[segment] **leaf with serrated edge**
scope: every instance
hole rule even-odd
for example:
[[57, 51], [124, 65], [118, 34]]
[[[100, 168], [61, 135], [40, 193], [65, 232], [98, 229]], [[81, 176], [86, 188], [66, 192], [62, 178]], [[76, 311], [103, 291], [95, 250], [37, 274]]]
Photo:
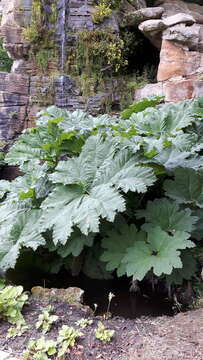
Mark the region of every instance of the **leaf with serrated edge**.
[[[147, 233], [141, 231], [139, 234], [141, 240], [135, 241], [134, 245], [126, 250], [127, 252], [122, 261], [126, 266], [126, 271], [128, 276], [133, 276], [133, 280], [142, 280], [149, 270], [150, 271], [152, 268], [155, 275], [159, 276], [162, 274], [171, 274], [173, 268], [182, 268], [182, 263], [180, 257], [180, 250], [187, 248], [194, 247], [194, 243], [188, 240], [189, 234], [181, 231], [177, 231], [172, 237], [158, 227], [148, 226], [146, 229]], [[145, 225], [143, 228], [145, 229]]]
[[136, 213], [138, 219], [144, 217], [146, 222], [156, 225], [160, 226], [162, 230], [169, 232], [180, 231], [190, 232], [194, 229], [194, 225], [197, 221], [199, 217], [192, 216], [192, 211], [189, 209], [180, 209], [179, 205], [174, 201], [172, 201], [166, 198], [161, 199], [156, 199], [152, 202], [153, 201], [148, 201], [146, 210], [138, 210]]
[[199, 207], [203, 209], [203, 171], [197, 171], [189, 169], [180, 168], [174, 171], [175, 176], [175, 180], [169, 180], [165, 181], [164, 186], [164, 190], [166, 191], [166, 195], [171, 198], [175, 200], [179, 203], [183, 203], [194, 204]]
[[3, 269], [14, 268], [21, 249], [23, 247], [31, 248], [35, 250], [40, 246], [45, 244], [45, 240], [38, 230], [39, 226], [38, 227], [38, 222], [41, 215], [41, 210], [31, 210], [18, 215], [13, 224], [10, 231], [4, 239], [1, 239], [0, 258], [0, 267]]
[[129, 226], [124, 222], [118, 229], [114, 229], [108, 232], [104, 239], [102, 239], [102, 246], [105, 250], [100, 258], [103, 261], [107, 262], [106, 269], [110, 271], [117, 269], [118, 276], [124, 275], [126, 271], [125, 266], [122, 262], [124, 256], [127, 248], [133, 245], [137, 237], [137, 230], [134, 224]]

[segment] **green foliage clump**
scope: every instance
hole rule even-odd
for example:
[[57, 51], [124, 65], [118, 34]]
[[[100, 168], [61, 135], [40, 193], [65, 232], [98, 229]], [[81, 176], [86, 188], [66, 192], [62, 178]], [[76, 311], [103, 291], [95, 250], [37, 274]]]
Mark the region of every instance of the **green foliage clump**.
[[115, 331], [114, 330], [110, 330], [106, 329], [105, 328], [104, 324], [101, 322], [99, 322], [98, 325], [97, 329], [95, 331], [95, 337], [101, 341], [106, 342], [110, 342], [112, 339], [115, 333]]
[[88, 327], [87, 326], [92, 324], [93, 322], [93, 320], [82, 318], [76, 322], [76, 325], [82, 328]]
[[60, 347], [58, 352], [58, 356], [60, 357], [64, 355], [65, 353], [69, 351], [69, 348], [74, 346], [76, 342], [77, 338], [81, 337], [84, 334], [79, 331], [75, 329], [72, 327], [68, 327], [67, 325], [63, 325], [60, 331], [59, 330], [59, 335], [57, 339], [58, 344], [60, 344]]
[[30, 340], [30, 343], [29, 341], [27, 349], [23, 354], [23, 360], [32, 360], [30, 359], [37, 360], [49, 360], [50, 358], [49, 356], [55, 355], [57, 351], [57, 342], [53, 340], [49, 339], [46, 339], [43, 337], [36, 340]]
[[158, 105], [163, 99], [163, 97], [156, 96], [149, 98], [145, 98], [134, 104], [130, 106], [126, 109], [122, 111], [121, 116], [122, 119], [129, 119], [133, 113], [138, 113], [150, 107], [154, 107]]
[[99, 72], [99, 76], [102, 77], [107, 70], [117, 74], [119, 70], [127, 65], [127, 61], [124, 56], [123, 52], [124, 48], [124, 42], [119, 36], [108, 29], [98, 29], [93, 31], [83, 30], [78, 33], [76, 45], [75, 56], [75, 62], [79, 73], [84, 73], [90, 76], [95, 73]]
[[[30, 44], [30, 56], [36, 63], [41, 71], [44, 72], [47, 70], [48, 64], [50, 60], [55, 60], [57, 57], [57, 51], [54, 39], [55, 31], [55, 27], [57, 19], [57, 8], [55, 0], [52, 4], [51, 9], [51, 14], [47, 15], [43, 7], [43, 3], [39, 0], [33, 0], [32, 5], [32, 16], [31, 23], [24, 29], [23, 34], [25, 38]], [[49, 27], [47, 26], [49, 23]]]
[[72, 327], [68, 327], [67, 325], [63, 325], [59, 332], [57, 340], [55, 341], [51, 339], [46, 339], [42, 337], [36, 340], [31, 340], [28, 344], [27, 348], [23, 354], [23, 360], [47, 360], [52, 359], [54, 354], [57, 358], [62, 358], [65, 354], [69, 352], [71, 347], [74, 347], [77, 339], [83, 335], [80, 331], [77, 330]]
[[0, 290], [0, 317], [4, 317], [5, 318], [12, 324], [18, 325], [23, 323], [24, 325], [24, 319], [21, 313], [21, 311], [28, 298], [27, 294], [23, 293], [23, 287], [21, 286], [14, 286], [8, 285], [10, 286], [3, 286]]
[[3, 47], [3, 43], [1, 39], [0, 44], [0, 71], [3, 72], [10, 72], [11, 70], [11, 69], [13, 62], [12, 60], [8, 55], [6, 51]]
[[98, 24], [104, 21], [105, 18], [109, 17], [109, 16], [112, 12], [111, 8], [109, 4], [110, 3], [105, 0], [102, 0], [99, 4], [95, 6], [94, 11], [92, 15], [93, 22], [96, 24]]
[[50, 312], [53, 311], [53, 307], [50, 305], [43, 310], [42, 314], [39, 315], [38, 320], [36, 324], [36, 328], [38, 329], [41, 328], [43, 333], [44, 334], [48, 332], [51, 328], [52, 324], [58, 320], [58, 316], [54, 315], [51, 315]]
[[0, 269], [14, 268], [20, 256], [32, 249], [43, 260], [43, 254], [50, 254], [55, 257], [53, 269], [59, 271], [62, 266], [77, 274], [82, 271], [92, 277], [110, 278], [115, 270], [119, 276], [126, 274], [136, 280], [141, 280], [153, 273], [158, 280], [165, 281], [169, 284], [178, 284], [193, 277], [197, 269], [197, 253], [202, 253], [203, 186], [202, 154], [203, 144], [203, 97], [174, 104], [163, 104], [153, 108], [150, 98], [142, 111], [135, 112], [125, 120], [121, 117], [106, 115], [94, 117], [79, 110], [72, 113], [53, 106], [41, 112], [37, 121], [37, 127], [24, 132], [10, 150], [6, 157], [7, 164], [19, 165], [23, 175], [10, 182], [0, 180], [0, 187], [2, 199], [0, 209]]

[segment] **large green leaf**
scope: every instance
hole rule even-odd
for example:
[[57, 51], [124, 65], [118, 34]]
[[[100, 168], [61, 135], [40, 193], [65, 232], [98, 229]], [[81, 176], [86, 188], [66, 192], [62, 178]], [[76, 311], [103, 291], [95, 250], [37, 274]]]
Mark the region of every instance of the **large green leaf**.
[[186, 203], [197, 206], [203, 209], [203, 171], [196, 171], [192, 169], [186, 169], [180, 168], [174, 171], [175, 176], [175, 180], [167, 180], [164, 184], [164, 188], [166, 192], [166, 195], [175, 200], [179, 203]]
[[151, 96], [153, 97], [145, 98], [141, 99], [140, 101], [134, 104], [133, 104], [126, 109], [122, 111], [121, 116], [121, 118], [125, 120], [130, 118], [134, 113], [139, 113], [149, 108], [157, 106], [163, 99], [163, 97], [157, 96]]
[[150, 135], [153, 134], [157, 136], [165, 134], [171, 135], [169, 134], [175, 135], [176, 133], [192, 124], [195, 120], [192, 113], [192, 106], [193, 102], [188, 101], [184, 101], [176, 104], [166, 104], [157, 109], [151, 108], [148, 109], [143, 112], [131, 116], [131, 120], [134, 120], [136, 123], [136, 128], [140, 134], [141, 133]]
[[200, 209], [198, 208], [194, 210], [193, 211], [192, 213], [198, 220], [195, 225], [195, 227], [192, 232], [191, 237], [197, 240], [202, 240], [203, 238], [203, 208]]
[[181, 254], [181, 259], [183, 266], [181, 269], [173, 269], [172, 273], [170, 275], [166, 275], [166, 281], [168, 285], [182, 285], [183, 281], [185, 280], [189, 280], [194, 276], [197, 271], [197, 263], [192, 254], [186, 249], [187, 250], [183, 250]]
[[102, 250], [99, 245], [98, 243], [91, 249], [89, 249], [85, 259], [84, 264], [82, 270], [84, 274], [90, 278], [95, 279], [101, 279], [99, 280], [106, 279], [112, 279], [112, 274], [106, 268], [106, 263], [100, 260], [102, 252]]
[[38, 118], [36, 123], [37, 123], [38, 126], [43, 126], [48, 124], [50, 120], [54, 120], [55, 121], [60, 122], [66, 119], [70, 113], [65, 109], [62, 109], [55, 106], [51, 106], [46, 109], [41, 110], [37, 115]]
[[60, 242], [64, 245], [68, 237], [71, 233], [73, 226], [78, 226], [82, 233], [86, 235], [90, 232], [99, 232], [99, 227], [100, 217], [109, 221], [113, 222], [117, 212], [121, 212], [125, 210], [125, 202], [123, 197], [118, 190], [121, 189], [125, 192], [129, 191], [146, 192], [148, 187], [154, 183], [155, 177], [152, 170], [146, 167], [135, 166], [135, 158], [127, 151], [118, 152], [113, 158], [115, 148], [110, 141], [104, 141], [98, 136], [91, 136], [88, 139], [79, 157], [60, 162], [55, 171], [49, 178], [55, 183], [64, 183], [68, 186], [56, 185], [54, 190], [42, 204], [43, 213], [42, 220], [42, 229], [49, 229], [53, 227], [54, 243]]
[[70, 184], [85, 184], [86, 187], [91, 186], [97, 174], [98, 170], [105, 162], [109, 163], [108, 161], [112, 160], [112, 157], [115, 151], [114, 147], [110, 141], [104, 141], [98, 136], [91, 136], [86, 142], [81, 153], [79, 157], [75, 157], [64, 161], [60, 161], [54, 173], [50, 175], [50, 179], [55, 183], [61, 183], [65, 185]]
[[110, 165], [108, 161], [99, 169], [94, 182], [95, 185], [104, 183], [117, 186], [115, 188], [121, 189], [125, 192], [131, 191], [135, 192], [142, 193], [146, 192], [148, 187], [154, 184], [156, 178], [151, 168], [142, 166], [135, 166], [137, 159], [136, 155], [132, 156], [127, 150], [125, 151], [123, 150], [116, 155]]
[[187, 248], [194, 247], [194, 243], [188, 240], [189, 234], [184, 232], [180, 231], [175, 232], [172, 236], [163, 231], [159, 226], [154, 227], [150, 226], [152, 227], [147, 227], [147, 233], [142, 231], [139, 234], [140, 239], [136, 240], [133, 246], [127, 249], [127, 252], [122, 261], [126, 266], [126, 271], [128, 276], [133, 276], [133, 280], [142, 280], [147, 273], [149, 271], [153, 269], [154, 274], [158, 276], [162, 274], [171, 274], [173, 268], [182, 268], [182, 263], [180, 257], [180, 250]]
[[64, 246], [62, 245], [59, 247], [57, 247], [57, 253], [63, 258], [64, 258], [71, 254], [76, 257], [80, 255], [85, 246], [91, 247], [93, 244], [94, 239], [95, 235], [90, 233], [88, 236], [86, 236], [76, 229], [71, 235], [68, 240], [66, 244]]
[[67, 114], [66, 119], [59, 124], [59, 126], [64, 132], [68, 132], [75, 131], [79, 134], [90, 135], [94, 130], [98, 130], [103, 128], [103, 132], [108, 131], [108, 127], [112, 127], [112, 126], [117, 124], [118, 123], [118, 119], [117, 117], [113, 117], [106, 114], [97, 116], [98, 117], [93, 117], [93, 116], [80, 110], [77, 110], [73, 112], [67, 112]]
[[41, 222], [43, 230], [53, 228], [53, 240], [55, 244], [58, 242], [65, 244], [72, 231], [73, 226], [78, 226], [82, 233], [86, 235], [90, 232], [98, 232], [99, 228], [100, 216], [112, 222], [118, 210], [121, 212], [125, 210], [125, 205], [122, 196], [114, 189], [107, 185], [103, 185], [95, 187], [87, 194], [85, 194], [83, 188], [75, 185], [69, 186], [57, 185], [55, 189], [46, 199], [42, 204], [43, 213]]
[[103, 261], [107, 262], [106, 269], [110, 271], [117, 270], [118, 277], [124, 275], [126, 271], [126, 265], [121, 262], [126, 252], [127, 248], [132, 246], [136, 240], [137, 236], [137, 230], [134, 224], [128, 226], [125, 222], [118, 227], [108, 232], [106, 236], [102, 241], [102, 246], [105, 250], [100, 258]]
[[0, 249], [0, 267], [3, 269], [14, 268], [15, 264], [20, 252], [21, 248], [25, 247], [29, 248], [29, 247], [35, 250], [40, 246], [45, 244], [45, 240], [39, 231], [39, 227], [38, 222], [41, 215], [41, 210], [32, 210], [18, 215], [18, 216], [10, 229], [8, 233], [5, 233], [3, 238], [1, 238]]
[[150, 200], [147, 204], [146, 210], [138, 210], [136, 213], [138, 218], [144, 217], [146, 222], [151, 223], [154, 225], [160, 226], [161, 229], [167, 232], [171, 232], [172, 233], [176, 231], [182, 231], [191, 233], [194, 228], [194, 223], [195, 225], [199, 217], [192, 216], [192, 211], [189, 209], [183, 209], [181, 210], [179, 205], [174, 201], [164, 198], [162, 199], [156, 199], [152, 202]]

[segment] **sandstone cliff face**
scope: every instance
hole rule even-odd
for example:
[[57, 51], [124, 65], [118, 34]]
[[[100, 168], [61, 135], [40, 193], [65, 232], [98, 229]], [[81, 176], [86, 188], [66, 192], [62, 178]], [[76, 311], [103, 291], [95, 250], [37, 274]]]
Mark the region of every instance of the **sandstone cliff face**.
[[[178, 0], [159, 0], [155, 4], [163, 9], [162, 15], [157, 20], [147, 18], [139, 24], [139, 28], [145, 35], [149, 37], [154, 44], [160, 48], [160, 60], [157, 77], [158, 83], [155, 85], [147, 85], [145, 88], [137, 90], [135, 94], [135, 100], [153, 93], [165, 96], [165, 100], [174, 102], [198, 96], [203, 93], [203, 80], [202, 76], [203, 72], [203, 6]], [[157, 11], [155, 6], [153, 12]]]
[[[104, 82], [102, 89], [98, 87], [86, 97], [82, 88], [87, 84], [78, 83], [69, 71], [63, 66], [72, 55], [72, 50], [76, 41], [78, 32], [82, 30], [94, 31], [96, 29], [111, 28], [115, 34], [119, 34], [119, 28], [124, 16], [124, 24], [133, 28], [139, 28], [143, 33], [160, 51], [160, 61], [157, 78], [158, 84], [150, 84], [135, 92], [135, 101], [141, 97], [155, 94], [164, 95], [167, 101], [177, 101], [197, 96], [203, 92], [203, 81], [200, 77], [203, 73], [203, 6], [185, 2], [181, 0], [164, 0], [156, 1], [153, 8], [147, 8], [144, 2], [139, 10], [136, 5], [138, 1], [125, 2], [121, 17], [114, 11], [103, 23], [95, 25], [92, 20], [94, 0], [61, 0], [56, 2], [49, 0], [0, 0], [0, 13], [2, 10], [2, 18], [0, 31], [3, 38], [5, 48], [13, 61], [11, 73], [0, 73], [0, 138], [8, 140], [12, 139], [26, 127], [32, 126], [37, 112], [42, 108], [54, 103], [58, 106], [72, 110], [79, 108], [95, 114], [106, 110], [106, 103], [110, 100], [112, 104], [119, 102], [119, 81], [116, 77]], [[45, 13], [42, 19], [42, 28], [38, 37], [39, 47], [42, 51], [38, 55], [40, 61], [44, 60], [44, 39], [50, 43], [46, 47], [48, 57], [46, 65], [46, 72], [41, 70], [31, 54], [33, 50], [31, 42], [25, 38], [25, 29], [33, 23], [33, 3], [42, 5]], [[56, 3], [56, 18], [51, 20], [51, 10]], [[50, 39], [48, 35], [52, 33], [54, 26], [54, 37]], [[95, 81], [90, 89], [96, 87]]]

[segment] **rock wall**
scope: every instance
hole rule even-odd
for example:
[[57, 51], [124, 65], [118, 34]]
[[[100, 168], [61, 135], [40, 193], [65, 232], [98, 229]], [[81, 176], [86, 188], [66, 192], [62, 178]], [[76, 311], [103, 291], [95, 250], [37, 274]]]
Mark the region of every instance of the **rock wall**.
[[[112, 11], [111, 15], [100, 24], [94, 24], [92, 19], [94, 0], [23, 0], [0, 0], [0, 13], [2, 10], [2, 18], [0, 31], [3, 38], [5, 49], [13, 60], [11, 73], [0, 73], [0, 139], [12, 140], [25, 128], [33, 125], [37, 112], [42, 108], [52, 104], [72, 110], [79, 108], [90, 112], [94, 114], [106, 111], [106, 104], [110, 101], [111, 105], [118, 104], [120, 100], [120, 86], [119, 79], [111, 76], [103, 82], [103, 87], [97, 87], [90, 95], [85, 96], [81, 85], [64, 66], [72, 55], [78, 32], [82, 30], [94, 31], [96, 29], [111, 28], [114, 34], [119, 34], [121, 25], [140, 30], [160, 51], [160, 61], [157, 78], [158, 84], [149, 84], [145, 87], [135, 91], [135, 100], [156, 94], [165, 96], [166, 101], [177, 101], [197, 96], [203, 92], [203, 81], [201, 77], [203, 73], [203, 6], [185, 2], [181, 0], [157, 0], [154, 6], [150, 8], [142, 1], [138, 7], [138, 0], [124, 1], [120, 13]], [[42, 52], [38, 54], [39, 60], [44, 62], [43, 51], [47, 51], [48, 57], [45, 71], [40, 69], [32, 54], [32, 43], [25, 37], [25, 30], [30, 26], [33, 33], [34, 3], [37, 7], [41, 3], [46, 14], [42, 16], [42, 27], [37, 34], [31, 34], [34, 39], [38, 38], [39, 44], [36, 44]], [[57, 18], [51, 20], [51, 10], [55, 3]], [[52, 31], [54, 27], [54, 38], [49, 37]], [[46, 39], [46, 49], [44, 43]], [[92, 87], [96, 87], [95, 82]]]
[[[171, 101], [175, 102], [186, 99], [195, 97], [203, 94], [203, 6], [191, 3], [187, 3], [180, 0], [160, 0], [154, 4], [160, 7], [155, 7], [151, 9], [151, 14], [148, 9], [143, 9], [138, 12], [131, 14], [132, 19], [135, 17], [140, 19], [138, 27], [156, 46], [160, 48], [160, 60], [157, 77], [158, 84], [148, 84], [145, 88], [135, 91], [135, 100], [154, 94], [164, 96], [166, 101]], [[159, 12], [159, 16], [154, 16]]]
[[[41, 71], [30, 55], [31, 44], [25, 37], [24, 31], [32, 23], [33, 9], [33, 1], [38, 2], [43, 4], [45, 10], [48, 14], [53, 1], [47, 0], [1, 0], [2, 16], [1, 26], [0, 30], [3, 37], [4, 47], [13, 61], [11, 73], [6, 73], [0, 72], [0, 138], [8, 140], [15, 138], [25, 127], [33, 126], [36, 113], [42, 108], [52, 104], [72, 110], [79, 108], [94, 113], [103, 112], [105, 100], [110, 96], [114, 96], [112, 88], [115, 85], [113, 81], [105, 86], [105, 91], [98, 91], [94, 95], [87, 98], [82, 95], [81, 89], [72, 77], [65, 73], [61, 63], [61, 45], [63, 41], [65, 57], [65, 61], [70, 54], [70, 50], [74, 45], [77, 36], [77, 32], [83, 29], [90, 31], [98, 27], [93, 24], [91, 15], [94, 9], [92, 5], [93, 0], [64, 0], [56, 1], [57, 11], [57, 20], [55, 25], [54, 44], [58, 53], [58, 58], [52, 61], [48, 61], [46, 71]], [[106, 26], [111, 28], [115, 32], [119, 31], [117, 18], [112, 14], [106, 22]], [[49, 31], [50, 24], [47, 22], [44, 32]], [[65, 7], [65, 18], [63, 19], [64, 5]], [[50, 48], [50, 52], [54, 49]]]

